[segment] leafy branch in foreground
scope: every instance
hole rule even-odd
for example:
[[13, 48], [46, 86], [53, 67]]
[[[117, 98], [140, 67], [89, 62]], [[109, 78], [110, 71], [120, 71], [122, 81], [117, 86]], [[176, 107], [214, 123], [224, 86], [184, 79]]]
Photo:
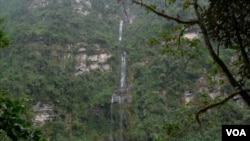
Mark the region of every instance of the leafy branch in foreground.
[[160, 11], [155, 8], [158, 8], [154, 5], [155, 6], [149, 5], [148, 5], [142, 2], [143, 1], [139, 2], [135, 0], [132, 0], [132, 2], [140, 5], [145, 7], [147, 10], [151, 11], [156, 14], [167, 19], [172, 20], [180, 24], [184, 24], [193, 25], [198, 23], [198, 20], [197, 19], [185, 20], [179, 19], [181, 18], [171, 16], [165, 13], [165, 11]]
[[0, 91], [0, 129], [1, 133], [2, 131], [6, 134], [8, 138], [12, 139], [13, 141], [17, 141], [21, 139], [23, 139], [31, 141], [44, 141], [46, 140], [42, 138], [42, 134], [40, 130], [34, 128], [31, 122], [27, 122], [29, 121], [25, 118], [27, 116], [28, 112], [28, 108], [26, 104], [24, 103], [28, 100], [25, 97], [23, 100], [17, 99], [12, 98], [10, 94], [10, 93], [4, 91]]

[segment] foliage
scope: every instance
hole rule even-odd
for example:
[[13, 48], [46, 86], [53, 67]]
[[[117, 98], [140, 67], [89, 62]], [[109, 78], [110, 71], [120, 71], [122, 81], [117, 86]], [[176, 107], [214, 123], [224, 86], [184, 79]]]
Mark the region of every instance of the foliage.
[[24, 104], [27, 103], [28, 98], [23, 98], [23, 100], [13, 99], [8, 92], [1, 91], [0, 94], [0, 128], [7, 136], [9, 138], [15, 141], [22, 139], [34, 141], [43, 141], [42, 135], [41, 131], [36, 129], [32, 127], [32, 123], [27, 121], [28, 107]]
[[[249, 45], [247, 37], [248, 35], [247, 30], [249, 24], [247, 20], [248, 16], [247, 12], [249, 8], [248, 4], [245, 6], [243, 1], [238, 1], [228, 5], [224, 5], [225, 1], [212, 1], [208, 4], [204, 4], [203, 1], [186, 1], [183, 3], [179, 1], [168, 1], [169, 5], [167, 4], [163, 5], [154, 1], [153, 8], [151, 2], [147, 1], [142, 1], [132, 0], [132, 2], [142, 6], [157, 15], [168, 20], [171, 20], [183, 25], [179, 35], [175, 36], [174, 32], [175, 26], [171, 32], [166, 32], [167, 34], [160, 35], [160, 39], [152, 38], [149, 42], [153, 45], [157, 43], [164, 44], [165, 47], [163, 51], [164, 53], [169, 52], [179, 56], [183, 56], [182, 49], [184, 49], [178, 46], [177, 50], [175, 46], [172, 45], [178, 41], [181, 42], [181, 37], [186, 28], [191, 26], [196, 25], [200, 28], [201, 33], [203, 34], [205, 45], [204, 47], [207, 49], [209, 54], [217, 65], [221, 68], [222, 72], [224, 73], [232, 87], [238, 90], [238, 92], [242, 97], [247, 104], [250, 105], [250, 97], [245, 88], [244, 87], [249, 78], [248, 79], [249, 57], [247, 54]], [[229, 42], [231, 47], [236, 47], [240, 57], [238, 57], [243, 59], [235, 66], [241, 68], [237, 75], [226, 62], [220, 58], [221, 54], [225, 55], [226, 49], [222, 50], [221, 48], [216, 51], [211, 41], [214, 39], [218, 45], [217, 48], [225, 46], [227, 49]], [[174, 5], [172, 4], [179, 4], [183, 6], [182, 12], [189, 12], [191, 7], [193, 8], [194, 16], [190, 19], [178, 15], [176, 16], [170, 12], [166, 12], [170, 5]], [[196, 47], [199, 46], [198, 42], [195, 40], [187, 43], [188, 45], [197, 49], [200, 51], [205, 51]], [[167, 130], [172, 130], [176, 127], [178, 127], [174, 130], [179, 130], [178, 126], [167, 126]], [[193, 50], [189, 50], [184, 51], [193, 53], [190, 57], [193, 58], [194, 57]], [[242, 23], [242, 28], [247, 28], [246, 30], [242, 30], [239, 28]], [[239, 73], [241, 76], [241, 80], [237, 80]], [[245, 12], [245, 14], [239, 14], [241, 10]], [[242, 74], [244, 71], [244, 77]], [[223, 51], [225, 53], [220, 53]], [[225, 9], [227, 10], [220, 10]], [[240, 15], [242, 16], [235, 16]]]
[[211, 0], [210, 3], [210, 7], [204, 11], [204, 21], [206, 25], [211, 38], [216, 41], [220, 45], [224, 45], [218, 47], [222, 48], [223, 47], [232, 49], [236, 50], [239, 55], [238, 56], [238, 62], [237, 66], [239, 66], [239, 72], [241, 79], [240, 81], [247, 81], [247, 79], [250, 79], [250, 72], [249, 68], [250, 60], [248, 54], [250, 53], [248, 48], [250, 43], [248, 39], [250, 38], [249, 32], [250, 26], [249, 28], [250, 22], [248, 19], [250, 10], [250, 3], [242, 0], [237, 1], [233, 1], [229, 4], [222, 1], [215, 1]]
[[[175, 16], [168, 13], [163, 12], [165, 7], [160, 6], [156, 8], [152, 8], [149, 3], [141, 2], [134, 0], [132, 2], [140, 5], [146, 8], [156, 14], [166, 19], [174, 21], [180, 24], [188, 27], [190, 26], [197, 25], [200, 29], [201, 33], [203, 34], [204, 42], [209, 54], [215, 62], [221, 69], [227, 78], [232, 87], [238, 90], [239, 93], [246, 103], [250, 106], [250, 97], [248, 93], [245, 88], [243, 88], [247, 80], [243, 82], [242, 80], [238, 81], [237, 76], [230, 70], [230, 66], [227, 65], [224, 60], [220, 58], [219, 50], [215, 52], [213, 45], [211, 41], [214, 37], [218, 41], [219, 47], [222, 42], [222, 45], [227, 46], [228, 42], [231, 38], [229, 30], [234, 34], [237, 39], [232, 39], [236, 44], [235, 40], [237, 40], [237, 45], [240, 50], [240, 57], [244, 60], [240, 62], [243, 63], [243, 66], [239, 64], [238, 65], [239, 68], [243, 68], [237, 74], [245, 74], [242, 79], [244, 80], [244, 78], [248, 79], [249, 58], [247, 54], [246, 48], [244, 43], [248, 41], [245, 37], [241, 38], [241, 34], [248, 36], [247, 34], [241, 33], [241, 31], [238, 27], [240, 23], [248, 25], [247, 20], [239, 21], [240, 19], [244, 19], [248, 16], [244, 13], [241, 18], [236, 19], [235, 15], [233, 15], [238, 13], [230, 12], [220, 12], [222, 8], [217, 8], [217, 6], [223, 5], [224, 1], [217, 2], [213, 1], [208, 5], [207, 5], [202, 8], [201, 9], [202, 5], [196, 0], [193, 1], [192, 7], [196, 15], [190, 20], [183, 19], [183, 17]], [[243, 10], [240, 4], [233, 4], [233, 7], [225, 6], [224, 8], [230, 11], [239, 10], [237, 11]], [[213, 16], [217, 17], [217, 14], [223, 14], [219, 17], [224, 17], [230, 20], [230, 22], [225, 22], [218, 18], [212, 18]], [[234, 28], [233, 30], [227, 29], [228, 24]], [[210, 36], [211, 32], [217, 34], [217, 37]], [[228, 13], [232, 15], [232, 18], [228, 18], [227, 17]], [[226, 42], [224, 42], [224, 35], [227, 35]], [[249, 8], [247, 4], [244, 8], [245, 9]], [[187, 11], [185, 7], [182, 12]], [[214, 8], [218, 10], [210, 10]], [[233, 26], [229, 24], [233, 22]], [[217, 23], [214, 26], [213, 23]], [[223, 28], [219, 27], [223, 25]], [[203, 12], [207, 10], [208, 8], [207, 12]], [[242, 41], [245, 39], [246, 41]], [[218, 34], [216, 33], [221, 32]]]
[[[9, 46], [10, 42], [9, 38], [8, 38], [2, 30], [0, 30], [0, 48], [5, 48], [3, 47]], [[4, 20], [2, 19], [4, 18], [0, 18], [0, 26], [2, 24]]]
[[[128, 74], [127, 80], [129, 87], [129, 93], [134, 100], [130, 103], [124, 103], [124, 131], [125, 139], [142, 141], [149, 140], [205, 140], [220, 140], [219, 129], [222, 123], [248, 123], [250, 114], [244, 114], [245, 110], [240, 108], [233, 102], [206, 114], [201, 117], [205, 130], [202, 135], [197, 132], [199, 126], [195, 120], [194, 113], [198, 111], [197, 107], [210, 103], [217, 102], [210, 98], [208, 93], [196, 93], [197, 100], [193, 103], [185, 104], [182, 100], [185, 91], [198, 92], [197, 80], [204, 77], [212, 80], [212, 74], [207, 77], [207, 72], [218, 73], [217, 67], [207, 53], [202, 40], [188, 40], [181, 37], [188, 28], [174, 22], [164, 20], [142, 10], [138, 5], [128, 4], [133, 20], [124, 22], [123, 31], [123, 40], [119, 43], [118, 38], [119, 20], [124, 18], [124, 10], [122, 5], [111, 0], [102, 1], [96, 0], [91, 0], [92, 8], [88, 15], [81, 15], [73, 10], [73, 1], [55, 0], [48, 5], [35, 8], [29, 8], [33, 1], [21, 0], [0, 0], [0, 12], [7, 20], [3, 27], [12, 40], [11, 48], [3, 49], [0, 55], [0, 89], [7, 89], [17, 96], [26, 92], [33, 100], [32, 105], [38, 102], [53, 105], [53, 120], [40, 125], [46, 138], [52, 141], [80, 141], [109, 140], [111, 117], [110, 102], [112, 93], [119, 86], [120, 54], [125, 50], [128, 55]], [[112, 67], [108, 73], [97, 70], [86, 72], [80, 75], [75, 75], [76, 55], [80, 55], [77, 49], [85, 47], [87, 55], [106, 52], [113, 55], [107, 62]], [[158, 0], [152, 4], [154, 10], [158, 10], [158, 4], [163, 7], [171, 5], [167, 10], [161, 12], [170, 13], [189, 20], [193, 15], [192, 4], [189, 0], [181, 2], [176, 0], [164, 1]], [[115, 137], [119, 136], [119, 105], [114, 103], [114, 128], [113, 133]], [[228, 83], [219, 85], [211, 82], [208, 89], [214, 86], [223, 87], [228, 92], [231, 88], [227, 88]], [[232, 50], [220, 55], [229, 60], [228, 56], [234, 54]], [[5, 131], [1, 131], [0, 136], [8, 139]], [[183, 7], [189, 12], [181, 12]], [[96, 46], [100, 46], [100, 50], [96, 50]], [[232, 116], [236, 111], [238, 116]], [[79, 47], [78, 43], [83, 44]]]
[[[0, 90], [0, 130], [1, 140], [14, 140], [14, 141], [22, 139], [28, 140], [41, 141], [45, 141], [45, 139], [43, 139], [41, 135], [42, 135], [41, 131], [37, 129], [33, 129], [32, 123], [28, 122], [27, 119], [28, 115], [28, 110], [27, 105], [23, 104], [28, 100], [27, 98], [23, 98], [23, 100], [15, 99], [11, 97], [9, 92], [4, 91]], [[2, 30], [0, 30], [0, 48], [3, 48], [10, 45], [10, 41], [9, 39]], [[3, 20], [4, 19], [0, 19], [0, 24], [2, 24]]]

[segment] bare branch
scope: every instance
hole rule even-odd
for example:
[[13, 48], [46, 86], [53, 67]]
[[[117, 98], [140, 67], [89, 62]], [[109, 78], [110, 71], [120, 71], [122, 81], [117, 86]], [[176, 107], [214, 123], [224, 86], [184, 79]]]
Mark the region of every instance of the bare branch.
[[172, 20], [178, 23], [183, 24], [193, 25], [198, 23], [198, 20], [197, 19], [185, 20], [181, 20], [180, 18], [171, 16], [166, 14], [167, 13], [165, 13], [161, 11], [159, 11], [152, 7], [142, 2], [142, 1], [140, 2], [136, 0], [132, 0], [132, 3], [135, 3], [144, 7], [148, 9], [154, 13], [158, 15], [167, 19]]
[[188, 26], [184, 26], [184, 27], [180, 32], [178, 38], [178, 45], [179, 47], [181, 43], [179, 42], [181, 42], [181, 38], [183, 35], [186, 29], [187, 29], [191, 26], [189, 24]]
[[[226, 102], [235, 96], [239, 94], [240, 94], [240, 92], [236, 92], [232, 94], [228, 96], [228, 97], [221, 101], [220, 102], [209, 105], [201, 109], [197, 112], [195, 117], [196, 117], [197, 122], [201, 125], [201, 122], [199, 118], [200, 114], [204, 113], [208, 110], [217, 106], [225, 104]], [[250, 89], [246, 89], [245, 91], [250, 91]]]

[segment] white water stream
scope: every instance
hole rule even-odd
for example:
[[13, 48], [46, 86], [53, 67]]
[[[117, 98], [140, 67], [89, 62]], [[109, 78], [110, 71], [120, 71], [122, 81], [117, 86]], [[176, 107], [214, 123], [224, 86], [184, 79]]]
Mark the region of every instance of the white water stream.
[[121, 56], [121, 73], [120, 84], [120, 88], [125, 88], [126, 86], [126, 61], [127, 53], [124, 51]]
[[[126, 75], [127, 67], [126, 69], [127, 61], [127, 54], [124, 50], [121, 54], [120, 71], [120, 85], [118, 89], [116, 90], [112, 96], [111, 100], [110, 111], [111, 116], [110, 117], [110, 141], [124, 141], [124, 119], [125, 121], [124, 114], [124, 106], [123, 104], [125, 100], [126, 96], [127, 87], [126, 80], [127, 76]], [[119, 30], [118, 41], [121, 42], [122, 40], [123, 28], [124, 20], [126, 20], [129, 12], [129, 9], [128, 4], [130, 0], [122, 0], [123, 6], [124, 6], [125, 16], [124, 18], [121, 18], [119, 25]], [[119, 132], [120, 132], [119, 137], [115, 136], [115, 131], [113, 130], [118, 129], [114, 127], [115, 123], [115, 117], [118, 117], [117, 115], [114, 115], [114, 110], [116, 106], [114, 106], [114, 103], [119, 103]], [[118, 110], [118, 107], [117, 108]]]
[[117, 91], [112, 95], [110, 109], [110, 115], [111, 113], [110, 120], [110, 141], [114, 141], [114, 134], [113, 136], [114, 131], [113, 131], [115, 127], [114, 126], [114, 117], [117, 115], [114, 115], [114, 108], [117, 106], [114, 106], [114, 103], [119, 103], [119, 133], [120, 131], [119, 140], [117, 141], [124, 141], [124, 122], [124, 109], [123, 105], [124, 101], [124, 98], [126, 94], [126, 91], [123, 91], [127, 89], [126, 80], [126, 62], [127, 54], [128, 53], [124, 52], [121, 54], [121, 58], [120, 75], [120, 85]]
[[122, 36], [123, 24], [123, 20], [120, 20], [119, 31], [119, 36], [118, 40], [121, 41], [122, 41]]

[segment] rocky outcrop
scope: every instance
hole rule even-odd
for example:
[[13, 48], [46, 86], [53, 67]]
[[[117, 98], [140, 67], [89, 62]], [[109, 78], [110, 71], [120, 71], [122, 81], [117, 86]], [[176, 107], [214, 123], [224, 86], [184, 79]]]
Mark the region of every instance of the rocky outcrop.
[[198, 39], [199, 39], [199, 28], [197, 26], [193, 26], [189, 28], [184, 31], [183, 38], [185, 38], [189, 40]]
[[[190, 103], [195, 101], [195, 97], [199, 94], [207, 94], [208, 97], [212, 99], [214, 99], [222, 94], [223, 94], [222, 89], [223, 85], [220, 84], [221, 81], [224, 81], [225, 78], [221, 75], [223, 74], [218, 74], [214, 76], [209, 80], [204, 76], [203, 75], [199, 78], [196, 81], [195, 85], [194, 90], [191, 91], [187, 90], [184, 93], [184, 95], [182, 101], [186, 104]], [[208, 83], [211, 82], [219, 84], [212, 87], [210, 86], [212, 85]]]
[[88, 53], [87, 49], [86, 48], [84, 43], [79, 43], [77, 44], [80, 48], [78, 50], [76, 55], [75, 56], [76, 63], [75, 67], [76, 73], [74, 74], [78, 75], [83, 74], [81, 73], [92, 71], [90, 70], [95, 70], [99, 69], [103, 72], [106, 72], [110, 70], [111, 68], [109, 64], [108, 65], [108, 60], [111, 56], [112, 55], [100, 49], [100, 45], [95, 44], [93, 45], [93, 49], [91, 53]]
[[92, 5], [90, 1], [91, 0], [74, 0], [73, 3], [73, 7], [74, 11], [81, 14], [86, 16], [87, 15], [89, 14], [92, 7]]
[[35, 0], [30, 4], [29, 9], [33, 9], [37, 8], [46, 7], [49, 3], [50, 0]]
[[105, 71], [105, 72], [110, 70], [110, 65], [106, 63], [109, 57], [110, 59], [111, 55], [106, 53], [97, 54], [89, 55], [85, 54], [87, 53], [80, 53], [78, 54], [77, 54], [75, 58], [76, 58], [76, 65], [75, 69], [76, 71], [76, 75], [77, 75], [81, 74], [85, 72], [90, 72], [88, 71], [93, 70], [100, 69], [101, 71]]
[[43, 104], [40, 102], [38, 102], [33, 108], [35, 113], [35, 117], [34, 122], [38, 124], [43, 124], [47, 121], [52, 121], [54, 117], [53, 106], [48, 104]]
[[182, 36], [185, 38], [191, 40], [199, 38], [197, 33], [186, 33]]
[[[72, 0], [71, 2], [73, 7], [73, 11], [77, 13], [81, 13], [79, 14], [83, 15], [87, 16], [86, 15], [90, 14], [90, 11], [92, 7], [92, 5], [90, 1], [91, 0]], [[41, 8], [45, 8], [51, 3], [55, 1], [50, 0], [35, 0], [32, 2], [31, 3], [28, 8], [31, 9]], [[61, 3], [62, 1], [63, 0], [58, 0], [55, 2]]]
[[186, 104], [187, 104], [194, 101], [195, 94], [189, 91], [185, 91], [184, 94], [183, 102]]
[[131, 103], [132, 101], [132, 95], [126, 95], [128, 94], [124, 95], [118, 95], [114, 93], [112, 96], [111, 101], [111, 103], [122, 103], [126, 102], [127, 103]]

